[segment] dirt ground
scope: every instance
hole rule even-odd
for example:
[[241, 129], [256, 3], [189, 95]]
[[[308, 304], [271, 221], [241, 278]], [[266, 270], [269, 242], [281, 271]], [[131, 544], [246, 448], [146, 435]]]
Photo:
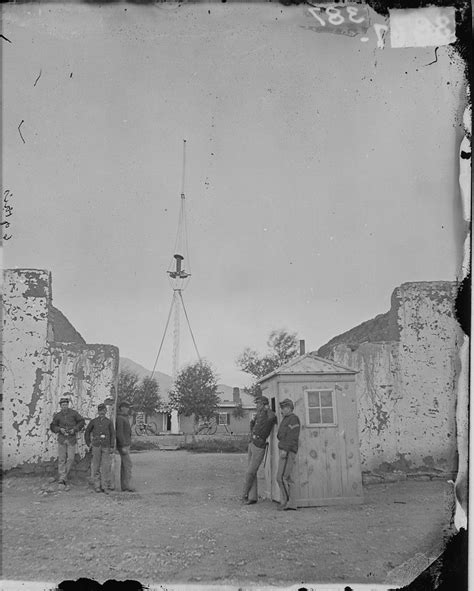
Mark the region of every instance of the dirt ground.
[[132, 454], [136, 493], [113, 492], [108, 496], [92, 491], [85, 483], [72, 485], [70, 491], [45, 494], [40, 491], [48, 479], [39, 477], [8, 477], [3, 480], [3, 578], [54, 582], [86, 576], [102, 582], [108, 579], [136, 579], [145, 584], [163, 582], [231, 584], [348, 583], [388, 583], [400, 585], [408, 582], [442, 552], [443, 533], [450, 520], [450, 485], [443, 481], [409, 481], [365, 487], [363, 505], [300, 509], [296, 512], [277, 512], [275, 503], [265, 500], [253, 506], [240, 505], [239, 497], [246, 465], [245, 454], [195, 454], [184, 451], [146, 451]]

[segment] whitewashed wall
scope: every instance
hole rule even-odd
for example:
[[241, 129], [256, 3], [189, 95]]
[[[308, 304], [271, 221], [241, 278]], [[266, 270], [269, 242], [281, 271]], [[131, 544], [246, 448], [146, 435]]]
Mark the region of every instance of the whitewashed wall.
[[341, 344], [335, 346], [331, 356], [335, 361], [359, 371], [356, 381], [362, 466], [364, 470], [376, 471], [409, 470], [430, 470], [455, 471], [457, 466], [456, 439], [456, 382], [460, 366], [458, 357], [462, 334], [453, 312], [456, 290], [455, 284], [450, 282], [421, 282], [404, 284], [396, 289], [392, 298], [392, 311], [395, 315], [399, 331], [399, 341], [372, 343], [368, 342], [349, 346]]
[[[72, 392], [72, 406], [83, 415], [91, 418], [96, 416], [97, 404], [110, 399], [109, 413], [114, 414], [119, 358], [118, 348], [108, 345], [92, 345], [48, 342], [48, 314], [51, 303], [51, 276], [46, 270], [5, 270], [3, 292], [3, 320], [4, 324], [2, 365], [3, 383], [2, 433], [3, 443], [3, 469], [49, 462], [57, 457], [56, 436], [48, 430], [53, 415], [59, 408], [59, 400], [65, 391]], [[78, 448], [79, 455], [84, 456], [86, 447], [80, 434]]]

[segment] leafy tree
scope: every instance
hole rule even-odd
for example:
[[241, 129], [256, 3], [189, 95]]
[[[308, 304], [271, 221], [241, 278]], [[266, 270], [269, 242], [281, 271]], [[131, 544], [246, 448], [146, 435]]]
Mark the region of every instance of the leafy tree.
[[297, 337], [297, 333], [290, 333], [283, 329], [271, 331], [267, 344], [271, 351], [271, 358], [277, 365], [272, 369], [274, 369], [288, 362], [299, 354], [299, 350]]
[[130, 370], [126, 369], [121, 369], [119, 373], [118, 388], [118, 405], [122, 402], [127, 402], [131, 405], [134, 405], [134, 400], [138, 392], [139, 388], [139, 382], [140, 380], [138, 374]]
[[202, 360], [192, 364], [188, 365], [179, 372], [174, 385], [173, 390], [170, 394], [169, 399], [170, 406], [185, 416], [189, 416], [194, 415], [195, 425], [202, 419], [209, 420], [216, 411], [220, 400], [217, 394], [217, 378], [211, 366], [208, 362]]
[[119, 372], [118, 393], [118, 404], [124, 401], [129, 403], [134, 411], [144, 412], [147, 415], [159, 411], [161, 404], [161, 399], [159, 393], [159, 384], [155, 379], [148, 376], [144, 377], [141, 383], [138, 374], [128, 369], [124, 369]]
[[143, 379], [135, 396], [134, 402], [134, 406], [139, 412], [144, 412], [146, 416], [158, 412], [160, 408], [161, 398], [159, 392], [159, 385], [157, 381], [149, 376], [143, 377]]
[[[271, 332], [267, 341], [268, 352], [264, 355], [261, 355], [256, 351], [247, 347], [237, 359], [236, 362], [239, 369], [253, 376], [257, 380], [283, 365], [298, 355], [298, 346], [297, 333], [291, 333], [282, 328]], [[261, 395], [261, 390], [259, 385], [255, 381], [250, 387], [244, 388], [245, 391], [255, 397]]]

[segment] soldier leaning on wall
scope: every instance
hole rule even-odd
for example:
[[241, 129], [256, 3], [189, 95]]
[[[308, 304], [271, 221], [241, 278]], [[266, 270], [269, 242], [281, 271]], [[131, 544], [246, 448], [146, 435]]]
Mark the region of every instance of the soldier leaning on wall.
[[125, 492], [135, 492], [135, 489], [131, 486], [132, 472], [132, 463], [130, 455], [131, 437], [131, 430], [129, 418], [130, 405], [126, 402], [120, 402], [118, 409], [118, 413], [116, 417], [116, 434], [117, 450], [121, 458], [121, 467], [120, 472], [121, 490]]
[[94, 488], [96, 492], [103, 492], [107, 494], [112, 490], [111, 477], [111, 454], [114, 448], [116, 436], [114, 426], [111, 420], [106, 416], [107, 408], [105, 404], [102, 403], [98, 405], [98, 416], [90, 421], [85, 431], [85, 442], [88, 447], [92, 447], [92, 465], [91, 474], [94, 484]]
[[69, 408], [69, 396], [73, 395], [70, 393], [66, 393], [60, 400], [60, 411], [54, 415], [50, 428], [52, 432], [58, 434], [58, 470], [59, 476], [58, 483], [68, 489], [67, 478], [70, 470], [74, 461], [77, 441], [77, 433], [82, 430], [85, 424], [85, 420], [78, 412], [73, 409]]

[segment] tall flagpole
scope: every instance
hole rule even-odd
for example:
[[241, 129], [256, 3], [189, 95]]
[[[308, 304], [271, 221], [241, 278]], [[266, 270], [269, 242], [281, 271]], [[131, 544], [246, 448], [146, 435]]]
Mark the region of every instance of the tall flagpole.
[[[186, 155], [186, 140], [183, 140], [183, 165], [179, 220], [175, 246], [175, 253], [167, 272], [173, 292], [172, 300], [163, 336], [155, 363], [153, 368], [152, 377], [153, 377], [171, 317], [173, 310], [174, 314], [172, 372], [173, 384], [175, 384], [178, 375], [179, 369], [180, 335], [180, 308], [182, 306], [198, 358], [200, 358], [196, 343], [185, 307], [182, 293], [188, 282], [191, 275], [189, 261], [189, 255], [187, 245], [185, 205], [185, 177]], [[176, 434], [180, 432], [179, 419], [178, 412], [173, 410], [171, 413], [171, 433]], [[188, 266], [186, 271], [184, 264], [185, 259]]]

